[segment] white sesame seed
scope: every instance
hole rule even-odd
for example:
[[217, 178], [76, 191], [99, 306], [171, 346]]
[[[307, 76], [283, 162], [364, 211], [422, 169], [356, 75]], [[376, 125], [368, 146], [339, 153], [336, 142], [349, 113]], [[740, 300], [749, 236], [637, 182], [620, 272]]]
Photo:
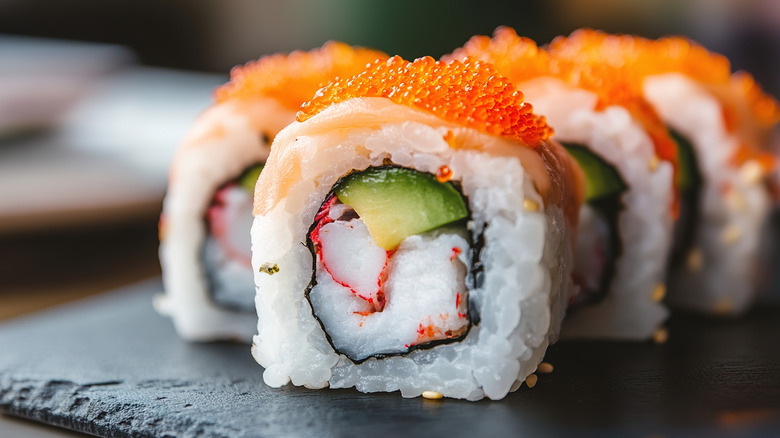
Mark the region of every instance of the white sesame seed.
[[541, 362], [538, 366], [536, 371], [543, 374], [547, 374], [552, 373], [554, 369], [553, 365], [547, 362]]
[[425, 391], [423, 392], [422, 393], [422, 397], [426, 399], [435, 400], [441, 399], [443, 398], [443, 394], [435, 391]]
[[648, 164], [648, 168], [650, 172], [655, 172], [657, 169], [660, 163], [659, 157], [654, 155], [649, 161]]
[[665, 284], [661, 283], [660, 283], [654, 288], [652, 298], [653, 302], [658, 302], [662, 301], [666, 294], [666, 288]]
[[653, 335], [653, 341], [657, 344], [664, 344], [667, 342], [669, 334], [668, 335], [668, 330], [665, 328], [658, 328]]
[[539, 203], [531, 199], [527, 198], [523, 200], [523, 205], [524, 209], [528, 211], [533, 212], [539, 211], [540, 207]]
[[751, 184], [755, 184], [759, 182], [764, 176], [764, 172], [762, 167], [757, 161], [753, 160], [749, 160], [742, 165], [739, 171], [740, 176], [746, 183]]
[[525, 381], [528, 388], [533, 388], [536, 384], [538, 380], [538, 377], [534, 374], [530, 374], [526, 379]]

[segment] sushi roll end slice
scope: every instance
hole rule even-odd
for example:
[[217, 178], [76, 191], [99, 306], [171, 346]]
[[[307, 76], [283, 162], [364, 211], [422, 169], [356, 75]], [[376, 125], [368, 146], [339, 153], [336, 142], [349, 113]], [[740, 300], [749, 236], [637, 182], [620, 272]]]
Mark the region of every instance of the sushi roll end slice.
[[278, 134], [255, 193], [255, 219], [252, 232], [259, 326], [251, 353], [264, 368], [264, 379], [271, 387], [291, 383], [312, 388], [356, 388], [362, 392], [399, 391], [405, 397], [417, 397], [428, 391], [473, 401], [485, 397], [499, 399], [520, 386], [541, 361], [547, 346], [556, 340], [567, 301], [574, 295], [571, 273], [573, 235], [584, 190], [580, 170], [560, 146], [548, 140], [552, 131], [515, 89], [489, 65], [477, 62], [442, 63], [426, 57], [412, 62], [397, 57], [373, 64], [363, 73], [331, 83], [300, 110], [297, 121]]
[[169, 183], [160, 224], [160, 255], [165, 293], [155, 298], [155, 307], [160, 313], [170, 316], [178, 333], [189, 341], [235, 340], [249, 342], [256, 326], [250, 235], [255, 184], [269, 152], [270, 143], [279, 131], [294, 120], [298, 106], [313, 95], [320, 86], [333, 78], [357, 73], [374, 60], [387, 57], [383, 53], [331, 41], [320, 48], [307, 52], [271, 55], [232, 69], [230, 81], [217, 89], [214, 94], [215, 103], [203, 112], [194, 123], [177, 152], [171, 165]]

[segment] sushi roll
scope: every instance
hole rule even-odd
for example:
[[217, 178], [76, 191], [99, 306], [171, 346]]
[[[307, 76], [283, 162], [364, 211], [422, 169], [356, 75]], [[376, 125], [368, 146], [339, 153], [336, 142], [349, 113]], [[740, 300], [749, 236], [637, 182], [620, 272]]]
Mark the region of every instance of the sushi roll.
[[771, 175], [777, 167], [776, 157], [769, 153], [772, 131], [780, 118], [780, 108], [774, 99], [763, 93], [752, 77], [744, 72], [732, 73], [727, 59], [681, 37], [669, 37], [653, 41], [634, 37], [607, 35], [591, 31], [581, 31], [576, 38], [594, 40], [605, 46], [620, 47], [630, 54], [632, 74], [642, 79], [642, 91], [679, 143], [679, 184], [681, 192], [681, 213], [671, 257], [668, 302], [671, 306], [713, 314], [738, 315], [744, 312], [755, 299], [761, 277], [759, 267], [767, 265], [767, 260], [762, 260], [760, 249], [773, 201]]
[[289, 383], [314, 388], [356, 388], [361, 392], [400, 391], [403, 397], [416, 397], [427, 391], [470, 400], [503, 398], [536, 369], [548, 345], [556, 340], [566, 305], [574, 293], [571, 274], [574, 237], [583, 190], [581, 171], [560, 146], [548, 140], [551, 130], [511, 84], [487, 64], [472, 61], [445, 63], [424, 57], [412, 62], [395, 57], [376, 63], [355, 77], [332, 82], [301, 108], [296, 121], [278, 134], [255, 192], [255, 219], [252, 227], [253, 263], [257, 288], [258, 333], [252, 348], [253, 357], [265, 368], [264, 381], [275, 388]]
[[277, 132], [294, 120], [298, 107], [322, 85], [335, 77], [353, 75], [378, 58], [387, 58], [383, 53], [365, 49], [356, 49], [341, 43], [331, 42], [317, 50], [270, 56], [234, 69], [229, 82], [215, 90], [215, 103], [196, 120], [173, 159], [160, 224], [160, 259], [163, 270], [164, 294], [155, 298], [155, 307], [162, 313], [171, 317], [178, 332], [184, 339], [192, 341], [227, 339], [249, 342], [256, 326], [249, 231], [252, 223], [252, 206], [255, 183], [269, 152], [270, 143]]
[[515, 84], [547, 119], [556, 132], [555, 139], [563, 144], [581, 166], [586, 176], [586, 200], [580, 212], [574, 276], [581, 291], [571, 304], [563, 329], [563, 337], [638, 340], [651, 339], [661, 328], [669, 312], [663, 303], [667, 270], [667, 257], [672, 241], [672, 230], [676, 215], [677, 191], [674, 185], [674, 172], [676, 165], [676, 147], [659, 118], [642, 96], [638, 86], [625, 70], [604, 62], [605, 54], [578, 46], [567, 52], [560, 49], [577, 43], [564, 39], [557, 39], [547, 51], [528, 38], [519, 37], [511, 28], [497, 28], [493, 37], [476, 36], [444, 59], [460, 59], [470, 56], [492, 63]]

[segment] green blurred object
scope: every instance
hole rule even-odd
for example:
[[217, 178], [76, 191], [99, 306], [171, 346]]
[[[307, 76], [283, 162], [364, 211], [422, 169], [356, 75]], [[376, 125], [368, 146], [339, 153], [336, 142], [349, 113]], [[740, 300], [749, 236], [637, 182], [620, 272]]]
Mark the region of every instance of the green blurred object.
[[264, 167], [262, 163], [253, 166], [249, 168], [240, 176], [239, 181], [241, 186], [251, 194], [254, 193], [257, 181]]

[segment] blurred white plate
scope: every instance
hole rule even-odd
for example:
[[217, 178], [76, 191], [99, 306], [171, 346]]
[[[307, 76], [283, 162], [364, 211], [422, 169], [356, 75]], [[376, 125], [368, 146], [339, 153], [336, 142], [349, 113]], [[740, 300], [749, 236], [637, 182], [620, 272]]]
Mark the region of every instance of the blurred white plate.
[[0, 34], [0, 137], [5, 138], [51, 126], [100, 78], [132, 63], [135, 58], [128, 49], [119, 46], [14, 36]]
[[17, 139], [0, 148], [0, 234], [49, 227], [103, 223], [109, 221], [126, 220], [158, 212], [167, 182], [167, 169], [178, 144], [196, 116], [210, 104], [213, 89], [226, 79], [221, 76], [136, 67], [118, 72], [94, 84], [90, 92], [79, 100], [54, 131], [44, 136]]

